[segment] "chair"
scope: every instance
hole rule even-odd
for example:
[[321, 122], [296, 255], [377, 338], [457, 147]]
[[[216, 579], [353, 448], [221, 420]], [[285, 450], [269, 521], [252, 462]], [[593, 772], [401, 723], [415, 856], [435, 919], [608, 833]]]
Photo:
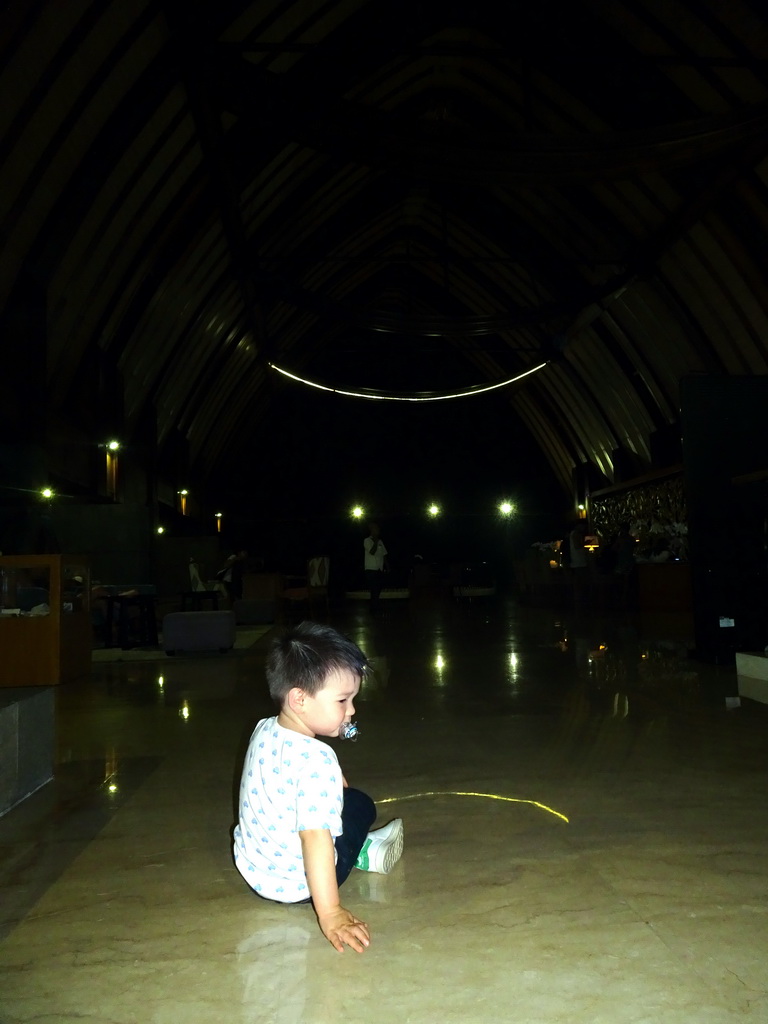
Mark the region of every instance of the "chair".
[[328, 556], [317, 556], [308, 560], [307, 567], [306, 581], [302, 586], [286, 588], [282, 594], [285, 610], [302, 603], [306, 603], [309, 616], [314, 617], [316, 605], [323, 602], [327, 616], [329, 612], [328, 585], [330, 560]]
[[207, 589], [200, 576], [198, 563], [194, 559], [190, 559], [189, 568], [191, 587], [191, 591], [204, 591]]
[[193, 557], [189, 561], [190, 590], [181, 593], [181, 611], [187, 611], [189, 607], [193, 611], [199, 611], [204, 610], [204, 603], [208, 602], [211, 610], [218, 610], [218, 591], [210, 588], [202, 581], [198, 564]]

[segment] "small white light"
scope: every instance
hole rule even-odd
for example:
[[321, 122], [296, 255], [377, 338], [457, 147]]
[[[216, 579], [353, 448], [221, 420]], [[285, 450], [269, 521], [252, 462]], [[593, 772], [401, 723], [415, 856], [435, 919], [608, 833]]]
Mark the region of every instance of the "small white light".
[[54, 492], [51, 488], [47, 487], [41, 490], [41, 496], [46, 499], [50, 499], [54, 496]]
[[157, 529], [157, 534], [162, 534], [165, 532], [165, 528], [162, 526], [158, 526]]
[[499, 504], [498, 509], [501, 514], [505, 516], [508, 516], [512, 514], [514, 510], [513, 504], [508, 501], [504, 501]]
[[431, 504], [428, 508], [428, 512], [430, 516], [435, 517], [439, 515], [441, 510], [439, 506], [435, 504]]
[[351, 510], [351, 514], [354, 518], [359, 519], [363, 517], [364, 513], [363, 507], [356, 506]]
[[119, 450], [120, 446], [120, 442], [116, 440], [112, 440], [107, 443], [107, 448], [111, 451], [115, 451]]
[[223, 514], [220, 512], [219, 512], [214, 513], [214, 514], [216, 518], [221, 518]]

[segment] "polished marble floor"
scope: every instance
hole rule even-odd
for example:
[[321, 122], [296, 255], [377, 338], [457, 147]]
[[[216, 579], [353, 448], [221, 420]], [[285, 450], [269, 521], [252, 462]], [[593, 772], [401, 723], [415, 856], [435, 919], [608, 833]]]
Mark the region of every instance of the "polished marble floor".
[[725, 1024], [768, 1020], [768, 708], [751, 702], [728, 710], [725, 698], [736, 693], [735, 669], [705, 665], [688, 658], [685, 629], [673, 622], [610, 618], [573, 621], [570, 613], [522, 607], [498, 600], [413, 606], [389, 601], [381, 618], [371, 619], [363, 603], [332, 610], [330, 620], [364, 647], [375, 667], [358, 700], [359, 743], [338, 745], [347, 778], [379, 801], [381, 821], [401, 815], [406, 829], [406, 854], [389, 877], [354, 872], [342, 891], [344, 903], [370, 924], [373, 944], [365, 954], [336, 953], [324, 940], [308, 907], [279, 908], [250, 896], [232, 864], [229, 841], [240, 758], [252, 726], [270, 710], [262, 679], [268, 634], [247, 651], [212, 656], [97, 664], [89, 681], [58, 687], [57, 779], [0, 820], [0, 1019], [1, 1023], [207, 1024], [211, 1022], [446, 1024], [511, 1021], [520, 1024]]

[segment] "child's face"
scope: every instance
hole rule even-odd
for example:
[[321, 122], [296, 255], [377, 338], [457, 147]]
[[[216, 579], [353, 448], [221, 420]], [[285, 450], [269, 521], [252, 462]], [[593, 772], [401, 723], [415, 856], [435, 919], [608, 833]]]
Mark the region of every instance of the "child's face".
[[354, 700], [360, 689], [360, 678], [349, 669], [331, 671], [328, 675], [322, 688], [313, 696], [305, 695], [302, 714], [302, 721], [313, 734], [330, 737], [338, 737], [340, 728], [345, 721], [350, 721], [355, 713]]

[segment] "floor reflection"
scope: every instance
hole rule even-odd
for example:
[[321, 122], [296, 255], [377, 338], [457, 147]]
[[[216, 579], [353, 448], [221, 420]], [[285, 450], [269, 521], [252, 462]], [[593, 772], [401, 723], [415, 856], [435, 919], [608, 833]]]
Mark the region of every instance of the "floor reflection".
[[684, 713], [703, 699], [700, 673], [705, 669], [691, 660], [686, 643], [672, 637], [649, 637], [643, 635], [637, 625], [625, 622], [612, 623], [603, 621], [588, 632], [582, 628], [571, 633], [566, 626], [556, 644], [562, 654], [571, 658], [576, 678], [594, 710], [616, 717], [670, 713]]
[[386, 689], [393, 698], [419, 689], [420, 700], [430, 712], [482, 707], [505, 713], [547, 714], [555, 711], [565, 703], [572, 688], [585, 686], [596, 711], [613, 714], [614, 693], [623, 695], [615, 700], [616, 713], [628, 717], [631, 694], [633, 708], [647, 708], [654, 702], [660, 707], [680, 709], [698, 693], [698, 672], [689, 659], [687, 643], [674, 632], [655, 636], [643, 632], [641, 623], [617, 617], [574, 618], [540, 609], [520, 609], [495, 603], [413, 609], [407, 606], [389, 607], [386, 615], [374, 622], [360, 614], [349, 634], [371, 657], [374, 668], [361, 693], [367, 699], [380, 698]]
[[[357, 872], [345, 883], [344, 901], [370, 923], [375, 945], [365, 956], [335, 954], [321, 937], [309, 907], [276, 908], [247, 893], [231, 861], [230, 837], [242, 758], [253, 725], [273, 710], [263, 681], [268, 635], [251, 649], [216, 658], [99, 662], [89, 680], [57, 689], [57, 780], [0, 821], [0, 925], [8, 969], [0, 986], [12, 1020], [93, 1016], [93, 992], [98, 990], [100, 1020], [324, 1022], [363, 1013], [371, 1020], [507, 1020], [510, 1006], [524, 1020], [632, 1021], [652, 997], [656, 1020], [684, 993], [679, 1019], [692, 1020], [711, 1000], [695, 964], [717, 964], [720, 996], [740, 1019], [743, 984], [732, 980], [747, 966], [753, 991], [765, 989], [759, 913], [767, 825], [762, 795], [768, 762], [762, 705], [727, 712], [722, 696], [734, 686], [735, 671], [695, 662], [680, 624], [606, 615], [589, 619], [497, 600], [410, 604], [399, 600], [373, 621], [364, 602], [331, 610], [331, 622], [358, 642], [372, 662], [355, 707], [361, 740], [338, 745], [345, 776], [372, 794], [383, 822], [398, 814], [406, 823], [406, 854], [388, 877]], [[573, 1011], [574, 978], [582, 989], [581, 1011]]]

